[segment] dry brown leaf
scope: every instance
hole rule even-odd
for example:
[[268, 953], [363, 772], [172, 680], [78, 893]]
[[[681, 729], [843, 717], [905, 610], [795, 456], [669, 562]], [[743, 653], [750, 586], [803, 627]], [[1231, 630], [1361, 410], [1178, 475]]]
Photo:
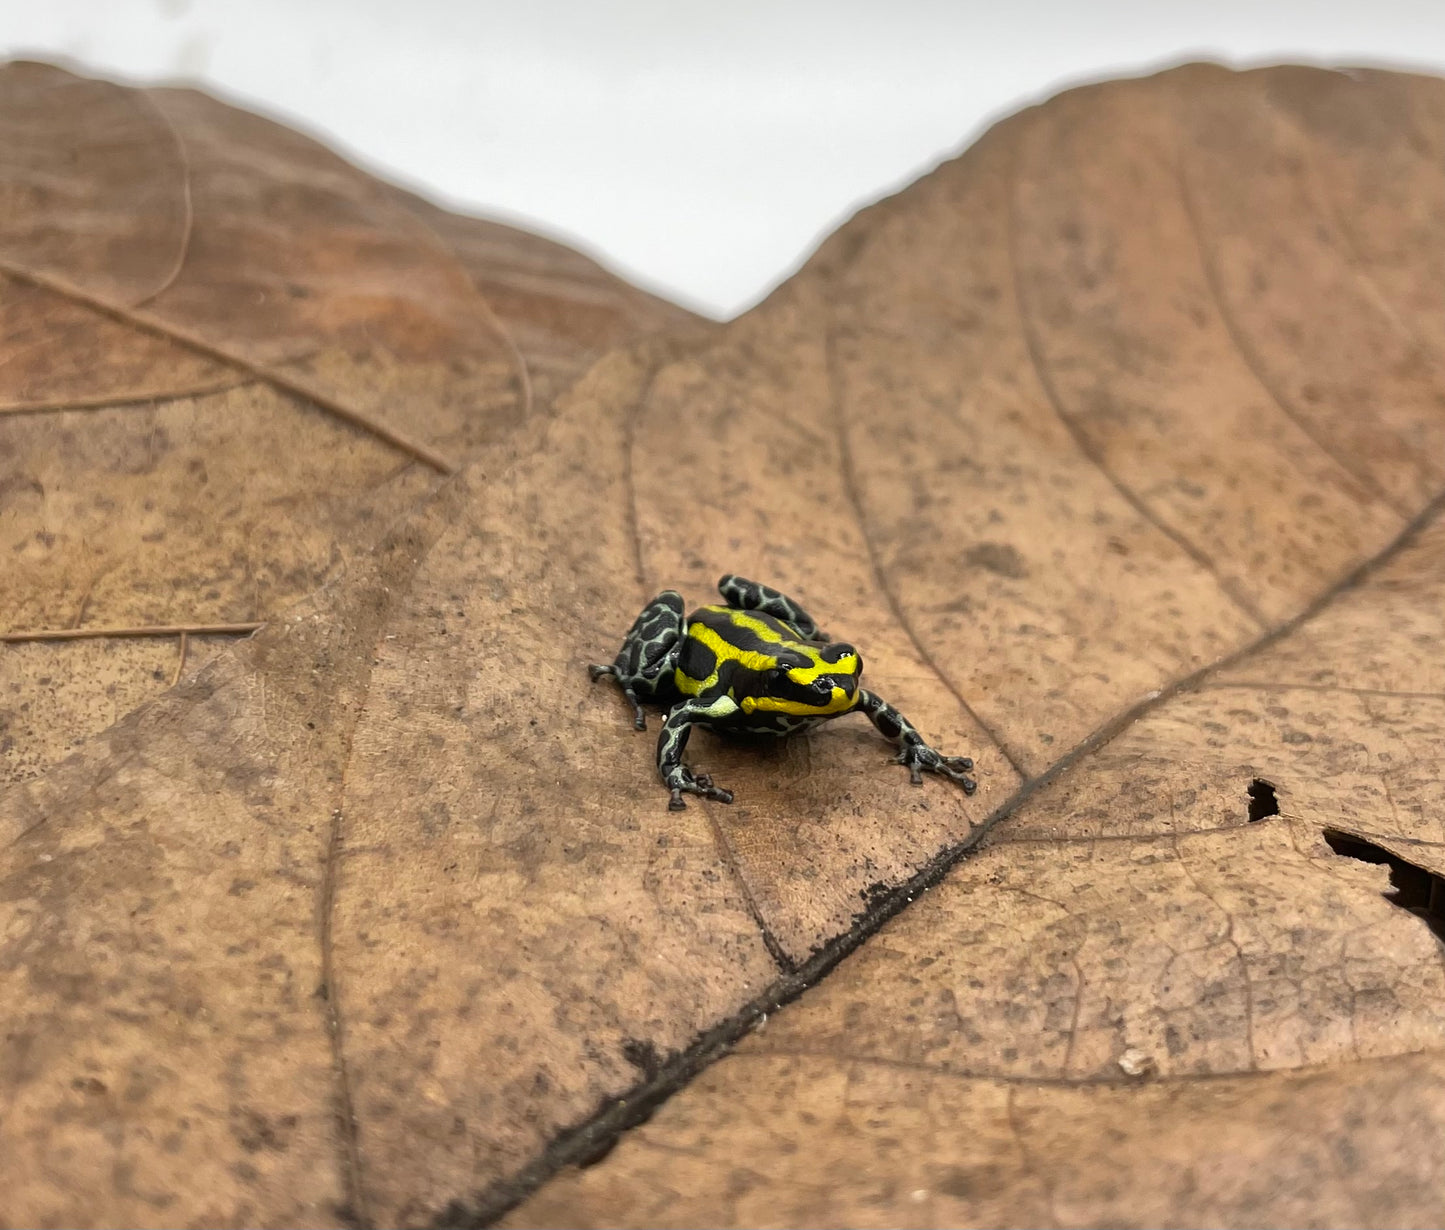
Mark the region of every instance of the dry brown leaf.
[[[491, 223], [453, 216], [377, 182], [300, 135], [190, 91], [127, 89], [34, 63], [0, 69], [0, 271], [0, 544], [9, 574], [0, 590], [0, 632], [262, 622], [313, 590], [440, 480], [434, 468], [334, 411], [401, 430], [458, 463], [544, 405], [606, 346], [688, 318], [557, 244]], [[175, 636], [10, 645], [0, 657], [0, 777], [30, 777], [224, 647], [226, 639]]]
[[[1318, 689], [1299, 716], [1284, 703], [1239, 703], [1329, 654], [1340, 679], [1422, 677], [1438, 627], [1438, 551], [1424, 538], [1347, 599], [1336, 590], [1400, 544], [1438, 486], [1438, 238], [1413, 212], [1445, 199], [1430, 123], [1445, 87], [1418, 77], [1193, 71], [1073, 93], [999, 127], [963, 157], [848, 225], [780, 293], [736, 324], [612, 352], [541, 417], [475, 445], [472, 461], [312, 597], [39, 777], [0, 794], [4, 1033], [0, 1181], [13, 1222], [420, 1223], [493, 1217], [561, 1163], [584, 1156], [837, 959], [1008, 816], [989, 848], [596, 1167], [547, 1186], [515, 1221], [1180, 1220], [1195, 1124], [1248, 1122], [1248, 1147], [1302, 1176], [1343, 1139], [1380, 1172], [1268, 1204], [1266, 1184], [1225, 1189], [1200, 1217], [1338, 1221], [1346, 1207], [1429, 1221], [1426, 1140], [1394, 1116], [1369, 1117], [1371, 1072], [1402, 1097], [1427, 1098], [1440, 957], [1420, 923], [1379, 898], [1382, 876], [1320, 846], [1325, 825], [1418, 844], [1421, 831], [1345, 822], [1382, 796], [1430, 811], [1440, 723], [1408, 705], [1389, 728]], [[982, 786], [971, 800], [939, 780], [914, 791], [860, 718], [760, 752], [697, 738], [692, 757], [737, 791], [738, 803], [671, 813], [616, 693], [586, 687], [585, 662], [609, 655], [642, 601], [666, 584], [699, 599], [728, 568], [781, 584], [864, 650], [870, 681], [947, 750], [975, 754]], [[284, 344], [350, 328], [353, 300], [233, 334], [241, 357], [339, 384], [356, 374], [336, 357], [291, 363]], [[1122, 1132], [1181, 1185], [1134, 1204], [1080, 1146]], [[442, 318], [405, 377], [451, 390], [442, 355], [472, 317], [442, 296]], [[1289, 1155], [1268, 1134], [1304, 1101], [1321, 1130]], [[1287, 816], [1249, 826], [1245, 787], [1268, 773]], [[379, 222], [380, 277], [420, 257]], [[381, 294], [376, 329], [398, 346], [415, 318]], [[524, 301], [548, 285], [520, 262], [491, 280]], [[404, 425], [448, 439], [442, 394]], [[218, 322], [177, 276], [176, 319]], [[1318, 781], [1326, 729], [1356, 757]], [[196, 166], [246, 162], [218, 140]], [[1365, 240], [1340, 229], [1364, 215], [1382, 233]], [[1395, 1205], [1367, 1205], [1385, 1170]], [[250, 252], [244, 213], [222, 232]], [[1387, 750], [1400, 772], [1370, 778]]]
[[[1440, 1188], [1445, 980], [1445, 785], [1445, 691], [1398, 691], [1368, 665], [1373, 657], [1437, 686], [1445, 624], [1445, 526], [1437, 521], [1366, 583], [1344, 594], [1278, 643], [1251, 653], [1159, 706], [1053, 781], [997, 828], [986, 847], [862, 947], [817, 988], [777, 1014], [592, 1170], [567, 1172], [506, 1220], [506, 1225], [1438, 1225], [1445, 1211]], [[1269, 781], [1279, 811], [1249, 823], [1249, 784]]]
[[[1360, 213], [1349, 188], [1409, 174], [1398, 195], [1417, 211], [1445, 205], [1439, 161], [1400, 148], [1440, 137], [1441, 82], [1277, 71], [1238, 78], [1192, 72], [1076, 93], [994, 131], [985, 145], [1013, 136], [1017, 202], [1047, 201], [1064, 248], [1093, 246], [1035, 328], [1046, 339], [1093, 337], [1088, 346], [1037, 351], [1065, 417], [1079, 412], [1080, 442], [1135, 495], [1141, 455], [1159, 475], [1143, 505], [1202, 549], [1224, 592], [1267, 596], [1255, 609], [1292, 614], [1326, 549], [1309, 517], [1347, 494], [1418, 518], [1379, 564], [1280, 635], [1197, 675], [1046, 782], [994, 829], [986, 845], [793, 1005], [759, 1022], [756, 1032], [590, 1170], [568, 1170], [505, 1220], [506, 1225], [1438, 1225], [1445, 1211], [1440, 1191], [1445, 979], [1445, 686], [1445, 527], [1440, 522], [1439, 288], [1424, 310], [1439, 239], [1412, 231], [1422, 250], [1406, 294], [1406, 259], [1369, 258], [1339, 230]], [[1224, 431], [1253, 482], [1236, 486], [1210, 461], [1204, 432]], [[981, 148], [883, 208], [900, 213], [949, 175], [968, 176]], [[1408, 220], [1375, 213], [1370, 243], [1382, 251]], [[1238, 355], [1203, 359], [1209, 336], [1231, 338]], [[1162, 113], [1177, 127], [1172, 143], [1145, 144]], [[1189, 527], [1218, 497], [1208, 540]], [[1204, 278], [1220, 309], [1194, 315]], [[1196, 245], [1193, 276], [1168, 234]], [[1128, 255], [1147, 226], [1152, 260]], [[1038, 268], [1018, 245], [1022, 286]], [[1332, 453], [1354, 482], [1328, 477]], [[1262, 564], [1290, 541], [1283, 567]]]

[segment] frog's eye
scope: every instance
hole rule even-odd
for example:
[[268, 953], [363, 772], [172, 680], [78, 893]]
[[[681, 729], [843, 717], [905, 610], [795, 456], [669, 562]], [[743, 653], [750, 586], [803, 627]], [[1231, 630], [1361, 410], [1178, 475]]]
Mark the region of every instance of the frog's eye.
[[823, 647], [820, 652], [822, 659], [831, 664], [838, 664], [850, 656], [857, 661], [857, 669], [861, 671], [861, 658], [854, 646], [845, 642], [838, 642]]

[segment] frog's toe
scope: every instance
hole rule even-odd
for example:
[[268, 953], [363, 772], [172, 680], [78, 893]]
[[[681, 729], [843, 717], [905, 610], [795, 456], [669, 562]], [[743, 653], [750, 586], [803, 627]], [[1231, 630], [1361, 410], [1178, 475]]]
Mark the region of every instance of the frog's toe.
[[909, 769], [911, 785], [921, 785], [923, 781], [919, 758], [915, 749], [905, 748], [892, 758], [893, 763], [903, 765]]
[[[725, 804], [731, 804], [734, 797], [732, 792], [725, 789], [715, 787], [706, 789], [689, 790], [688, 792], [697, 794], [704, 798]], [[669, 810], [678, 811], [685, 810], [687, 805], [682, 797], [683, 791], [679, 789], [672, 789], [668, 806]]]
[[905, 748], [894, 758], [895, 762], [909, 767], [911, 784], [922, 785], [922, 771], [927, 771], [940, 774], [959, 784], [967, 795], [972, 795], [977, 788], [977, 782], [966, 774], [975, 766], [970, 757], [947, 757], [924, 745]]
[[706, 774], [698, 774], [693, 778], [694, 792], [701, 796], [721, 803], [730, 804], [733, 800], [733, 793], [727, 789], [716, 786], [710, 776]]
[[704, 774], [688, 775], [688, 777], [670, 786], [671, 796], [669, 803], [669, 810], [683, 810], [687, 805], [681, 796], [685, 793], [689, 793], [724, 804], [730, 804], [733, 800], [733, 793], [714, 784], [710, 776]]
[[943, 757], [936, 771], [959, 784], [967, 795], [971, 795], [977, 790], [977, 782], [967, 775], [967, 770], [973, 769], [973, 761], [967, 757]]

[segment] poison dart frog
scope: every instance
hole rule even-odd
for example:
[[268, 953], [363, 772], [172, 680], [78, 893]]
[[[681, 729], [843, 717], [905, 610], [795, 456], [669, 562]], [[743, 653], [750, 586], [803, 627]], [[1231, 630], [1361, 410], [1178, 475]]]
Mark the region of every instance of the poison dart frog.
[[894, 762], [908, 766], [913, 784], [921, 784], [924, 769], [948, 777], [970, 794], [976, 790], [970, 757], [946, 757], [928, 745], [900, 711], [860, 686], [863, 659], [850, 643], [830, 641], [810, 615], [786, 594], [728, 573], [717, 584], [724, 603], [701, 606], [684, 620], [684, 599], [674, 589], [661, 592], [638, 615], [612, 665], [589, 665], [591, 679], [613, 676], [633, 709], [636, 729], [647, 729], [641, 701], [662, 705], [667, 711], [656, 749], [659, 774], [670, 793], [669, 809], [682, 810], [686, 792], [730, 804], [734, 795], [681, 763], [694, 725], [732, 736], [784, 736], [856, 710], [865, 713], [880, 733], [899, 748]]

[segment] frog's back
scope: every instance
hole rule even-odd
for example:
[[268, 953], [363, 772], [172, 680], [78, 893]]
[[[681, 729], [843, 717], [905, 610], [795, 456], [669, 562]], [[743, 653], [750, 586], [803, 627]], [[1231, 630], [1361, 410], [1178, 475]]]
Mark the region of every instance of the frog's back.
[[[691, 696], [708, 697], [726, 693], [740, 699], [766, 691], [760, 682], [783, 663], [795, 666], [806, 665], [818, 655], [803, 640], [798, 628], [770, 614], [720, 605], [707, 605], [694, 610], [688, 618], [676, 674], [679, 690]], [[756, 711], [745, 706], [727, 714], [697, 719], [698, 724], [726, 735], [779, 737], [801, 730], [822, 719], [822, 714]]]
[[732, 691], [739, 677], [768, 670], [776, 665], [779, 652], [796, 641], [797, 632], [781, 620], [753, 611], [742, 611], [722, 605], [707, 605], [694, 610], [687, 619], [676, 671], [677, 686], [685, 695], [706, 696]]
[[686, 627], [689, 636], [694, 624], [700, 624], [727, 640], [741, 653], [753, 653], [771, 656], [776, 653], [780, 644], [789, 644], [805, 640], [797, 629], [779, 618], [754, 610], [741, 610], [720, 604], [710, 604], [698, 608], [689, 615]]

